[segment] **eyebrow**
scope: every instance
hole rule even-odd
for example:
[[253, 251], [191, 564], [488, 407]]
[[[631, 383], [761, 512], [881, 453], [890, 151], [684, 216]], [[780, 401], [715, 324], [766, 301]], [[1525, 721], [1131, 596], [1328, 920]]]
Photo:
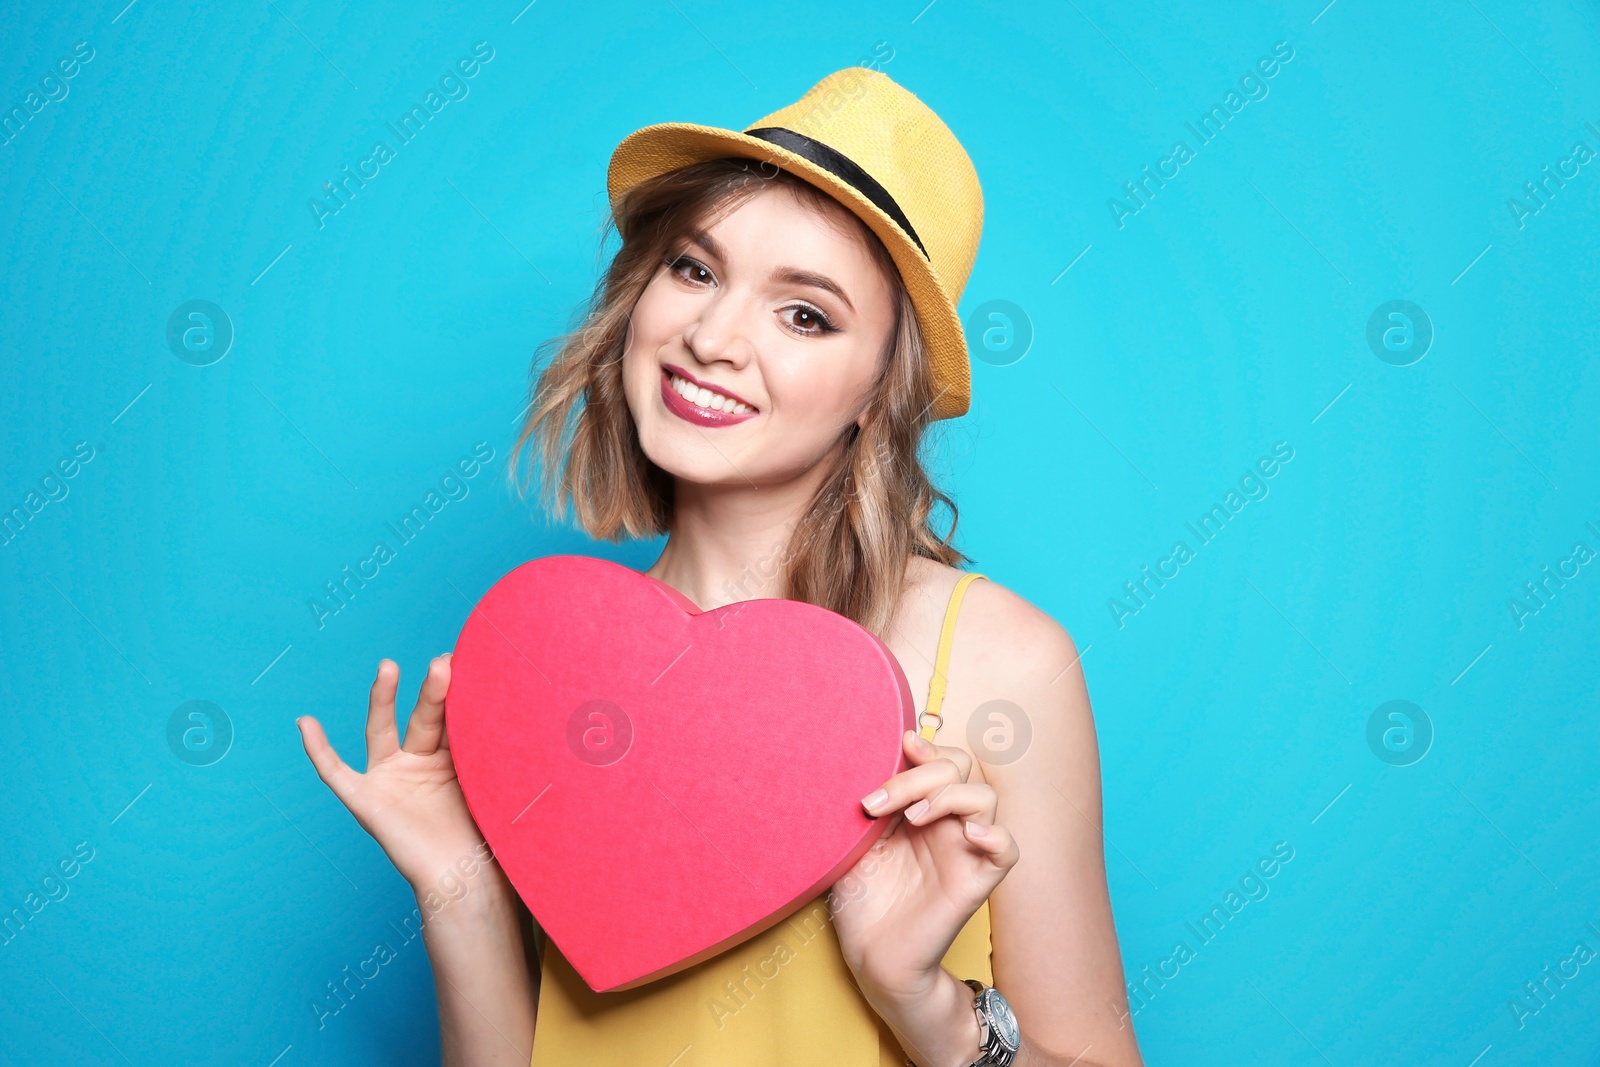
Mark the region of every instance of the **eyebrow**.
[[[856, 310], [842, 287], [825, 275], [790, 266], [781, 266], [772, 275], [778, 281], [812, 286], [831, 293], [838, 297], [853, 314]], [[690, 230], [685, 234], [688, 238], [704, 246], [715, 257], [724, 261], [728, 259], [725, 249], [709, 234], [700, 230]]]

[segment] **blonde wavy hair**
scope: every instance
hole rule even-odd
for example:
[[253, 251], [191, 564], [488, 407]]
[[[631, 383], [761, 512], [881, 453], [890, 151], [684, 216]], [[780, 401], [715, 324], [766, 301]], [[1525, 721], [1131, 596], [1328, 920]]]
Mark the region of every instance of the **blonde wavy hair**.
[[[602, 225], [602, 248], [614, 230], [622, 242], [586, 304], [578, 328], [540, 344], [533, 361], [527, 413], [509, 458], [508, 476], [519, 497], [528, 489], [521, 462], [524, 447], [534, 442], [547, 512], [560, 521], [570, 500], [580, 527], [595, 539], [647, 538], [671, 532], [674, 478], [644, 455], [624, 393], [622, 369], [627, 327], [637, 301], [666, 258], [692, 229], [703, 227], [776, 181], [818, 212], [838, 202], [800, 178], [754, 160], [724, 158], [684, 167], [634, 187]], [[916, 312], [895, 264], [877, 236], [845, 208], [892, 287], [897, 323], [858, 427], [853, 422], [844, 430], [846, 445], [805, 512], [793, 524], [780, 556], [781, 595], [834, 610], [885, 639], [914, 554], [961, 568], [969, 559], [951, 545], [958, 517], [955, 503], [932, 483], [919, 457], [934, 398]], [[934, 503], [945, 504], [951, 524], [942, 538], [931, 527]], [[551, 349], [555, 354], [540, 371], [540, 362]]]

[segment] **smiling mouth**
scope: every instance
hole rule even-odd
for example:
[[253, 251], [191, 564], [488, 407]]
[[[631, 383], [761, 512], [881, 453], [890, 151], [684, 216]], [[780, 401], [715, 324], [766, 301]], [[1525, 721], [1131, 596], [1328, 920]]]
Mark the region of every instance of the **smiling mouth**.
[[663, 401], [668, 410], [689, 422], [704, 426], [727, 426], [748, 420], [758, 413], [754, 407], [703, 386], [697, 385], [667, 366], [663, 366], [661, 376], [661, 393]]

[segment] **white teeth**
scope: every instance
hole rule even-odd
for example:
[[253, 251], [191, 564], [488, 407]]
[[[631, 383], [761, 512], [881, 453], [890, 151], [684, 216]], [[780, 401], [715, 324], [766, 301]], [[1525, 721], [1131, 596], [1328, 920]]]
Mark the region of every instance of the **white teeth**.
[[671, 387], [686, 399], [699, 406], [708, 410], [742, 414], [754, 411], [751, 407], [703, 387], [696, 386], [677, 375], [669, 373]]

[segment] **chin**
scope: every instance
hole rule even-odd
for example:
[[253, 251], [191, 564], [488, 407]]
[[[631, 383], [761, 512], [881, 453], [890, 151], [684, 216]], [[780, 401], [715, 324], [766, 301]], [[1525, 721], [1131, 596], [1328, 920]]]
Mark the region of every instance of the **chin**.
[[699, 454], [693, 449], [671, 444], [653, 446], [640, 439], [644, 453], [655, 465], [677, 480], [691, 484], [710, 484], [725, 480], [732, 471], [727, 462], [713, 453], [708, 455]]
[[742, 459], [734, 458], [737, 468], [731, 466], [726, 447], [722, 454], [692, 426], [663, 411], [650, 411], [642, 421], [636, 415], [635, 422], [642, 451], [651, 462], [673, 477], [693, 484], [709, 484], [731, 481], [747, 484], [738, 471], [748, 471], [750, 466]]

